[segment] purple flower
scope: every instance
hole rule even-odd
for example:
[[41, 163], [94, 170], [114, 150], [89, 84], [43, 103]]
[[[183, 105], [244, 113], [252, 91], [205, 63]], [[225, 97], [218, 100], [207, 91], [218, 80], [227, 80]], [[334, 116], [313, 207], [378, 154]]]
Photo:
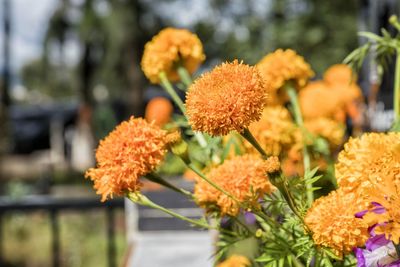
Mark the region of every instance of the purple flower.
[[[380, 204], [376, 202], [371, 202], [371, 203], [374, 207], [371, 211], [377, 214], [381, 214], [385, 212], [386, 212], [385, 208]], [[355, 215], [356, 218], [363, 218], [364, 215], [370, 211], [368, 209], [357, 213]]]
[[370, 233], [371, 237], [367, 240], [366, 245], [366, 249], [356, 248], [354, 250], [355, 255], [357, 259], [357, 267], [400, 267], [400, 260], [398, 257], [395, 247], [391, 241], [385, 238], [385, 234], [377, 235], [374, 231], [375, 226], [370, 229]]
[[247, 224], [252, 225], [256, 223], [256, 218], [254, 214], [250, 212], [245, 211], [247, 212], [244, 213], [244, 217]]

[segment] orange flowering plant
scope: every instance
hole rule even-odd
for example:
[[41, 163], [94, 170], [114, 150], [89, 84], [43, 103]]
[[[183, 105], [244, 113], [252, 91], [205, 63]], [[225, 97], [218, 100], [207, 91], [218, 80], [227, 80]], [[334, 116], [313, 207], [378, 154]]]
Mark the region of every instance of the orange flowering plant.
[[[146, 113], [147, 120], [133, 117], [122, 123], [101, 142], [96, 152], [97, 166], [88, 170], [86, 174], [104, 201], [117, 195], [126, 197], [135, 203], [158, 209], [200, 228], [217, 230], [219, 234], [215, 256], [215, 266], [327, 266], [387, 266], [383, 265], [362, 265], [361, 252], [378, 235], [397, 248], [400, 235], [399, 199], [400, 187], [400, 133], [370, 133], [349, 140], [339, 152], [345, 141], [345, 119], [357, 115], [350, 107], [361, 102], [361, 94], [351, 69], [345, 65], [335, 65], [327, 70], [323, 80], [309, 82], [314, 73], [305, 59], [292, 50], [278, 50], [265, 56], [254, 67], [239, 60], [223, 63], [193, 80], [192, 76], [205, 57], [201, 43], [196, 35], [186, 30], [169, 28], [162, 31], [146, 45], [142, 61], [142, 69], [150, 81], [162, 85], [182, 114], [171, 117], [172, 108], [164, 98], [162, 107], [168, 111], [168, 117], [154, 116], [150, 109]], [[140, 191], [145, 178], [185, 196], [205, 210], [202, 219], [189, 218], [163, 207], [161, 203], [155, 203]], [[160, 174], [160, 165], [168, 164], [167, 156], [181, 161], [193, 183], [193, 190], [183, 189]], [[176, 91], [177, 83], [185, 87], [186, 95], [182, 99]], [[332, 164], [338, 153], [337, 164]], [[370, 261], [364, 256], [364, 263]], [[243, 244], [252, 244], [250, 248]]]

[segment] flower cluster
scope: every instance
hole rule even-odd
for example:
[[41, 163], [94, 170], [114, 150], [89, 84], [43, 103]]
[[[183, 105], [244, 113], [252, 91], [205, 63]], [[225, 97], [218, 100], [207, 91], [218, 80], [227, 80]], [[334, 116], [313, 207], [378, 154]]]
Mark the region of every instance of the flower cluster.
[[151, 41], [146, 44], [141, 64], [142, 65], [142, 69], [148, 79], [153, 83], [159, 83], [160, 81], [159, 75], [163, 71], [167, 76], [170, 81], [177, 81], [179, 77], [176, 70], [177, 65], [180, 64], [186, 68], [192, 74], [204, 60], [205, 56], [203, 52], [203, 47], [201, 42], [196, 35], [184, 29], [166, 28], [153, 37]]
[[[274, 266], [308, 266], [314, 260], [316, 266], [345, 266], [345, 257], [355, 249], [360, 267], [399, 262], [399, 259], [381, 257], [381, 250], [389, 248], [391, 256], [396, 257], [395, 245], [400, 244], [400, 133], [371, 133], [349, 140], [339, 154], [337, 163], [334, 167], [338, 188], [331, 173], [335, 152], [342, 145], [345, 134], [344, 124], [349, 116], [355, 121], [358, 117], [362, 95], [351, 69], [345, 65], [334, 65], [325, 72], [323, 80], [308, 82], [314, 74], [309, 64], [293, 50], [278, 50], [265, 56], [255, 67], [236, 61], [223, 63], [191, 82], [185, 70], [192, 74], [205, 58], [202, 45], [197, 36], [186, 30], [168, 28], [163, 30], [146, 45], [142, 61], [142, 69], [152, 83], [160, 83], [182, 111], [185, 118], [179, 118], [179, 123], [166, 125], [171, 119], [173, 108], [168, 99], [155, 99], [147, 106], [146, 120], [133, 117], [117, 126], [100, 144], [96, 152], [97, 166], [88, 170], [84, 176], [92, 180], [103, 201], [116, 195], [125, 195], [134, 202], [156, 208], [199, 227], [220, 230], [219, 256], [227, 260], [217, 263], [217, 267], [246, 267], [251, 265], [250, 259], [231, 252], [230, 245], [243, 240], [253, 240], [259, 257], [249, 257], [257, 263]], [[141, 176], [181, 194], [205, 209], [205, 218], [213, 217], [216, 223], [211, 225], [207, 220], [189, 218], [154, 203], [141, 193]], [[171, 153], [166, 158], [178, 159], [183, 168], [191, 169], [185, 174], [194, 180], [194, 190], [183, 189], [163, 179], [157, 167], [164, 159], [169, 148]], [[170, 81], [177, 81], [183, 79], [179, 89], [187, 89], [184, 106]], [[183, 134], [171, 133], [161, 129], [163, 125], [167, 128], [179, 127]], [[317, 181], [323, 190], [314, 193]], [[231, 144], [235, 145], [235, 155], [230, 154]], [[379, 246], [371, 246], [375, 241]], [[319, 169], [311, 170], [316, 165]]]
[[[344, 150], [339, 154], [338, 161], [335, 167], [339, 189], [330, 193], [327, 197], [323, 197], [317, 200], [307, 214], [305, 221], [313, 233], [313, 238], [317, 244], [332, 248], [339, 255], [348, 252], [355, 247], [362, 247], [369, 236], [367, 228], [375, 225], [375, 233], [380, 234], [385, 234], [387, 238], [399, 243], [400, 233], [400, 207], [399, 203], [400, 177], [400, 133], [369, 133], [357, 138], [351, 139], [345, 146]], [[373, 204], [370, 211], [360, 219], [359, 212], [367, 209], [370, 203], [377, 203], [384, 207], [384, 212], [374, 212], [375, 208]]]
[[198, 179], [194, 191], [195, 197], [199, 205], [206, 208], [212, 205], [218, 206], [222, 215], [227, 214], [233, 216], [238, 215], [241, 203], [255, 209], [259, 206], [258, 201], [264, 194], [271, 193], [274, 189], [273, 185], [269, 182], [267, 173], [272, 173], [279, 170], [279, 162], [276, 157], [272, 157], [265, 161], [259, 157], [251, 155], [244, 155], [227, 160], [221, 165], [212, 169], [207, 173], [207, 177], [217, 185], [233, 196], [236, 200], [220, 191], [202, 179]]

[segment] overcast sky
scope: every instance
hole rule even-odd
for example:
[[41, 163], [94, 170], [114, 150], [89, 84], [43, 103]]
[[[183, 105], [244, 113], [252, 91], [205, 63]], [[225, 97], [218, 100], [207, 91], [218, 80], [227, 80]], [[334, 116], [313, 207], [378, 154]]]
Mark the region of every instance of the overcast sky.
[[[11, 40], [11, 66], [14, 73], [25, 63], [40, 56], [42, 49], [42, 43], [45, 32], [47, 28], [48, 20], [54, 10], [58, 0], [11, 0], [12, 35]], [[0, 34], [0, 48], [3, 49], [3, 27], [1, 27]], [[1, 20], [3, 15], [3, 0], [0, 0], [0, 14]], [[0, 66], [3, 66], [3, 57], [0, 53]]]

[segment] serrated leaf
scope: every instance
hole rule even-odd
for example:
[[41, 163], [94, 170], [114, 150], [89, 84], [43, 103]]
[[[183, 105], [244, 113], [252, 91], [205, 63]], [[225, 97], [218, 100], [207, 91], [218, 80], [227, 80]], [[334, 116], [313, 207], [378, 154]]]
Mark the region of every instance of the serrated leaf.
[[312, 184], [316, 182], [322, 178], [323, 176], [324, 175], [319, 175], [317, 176], [316, 176], [312, 178], [305, 180], [305, 183], [308, 184]]

